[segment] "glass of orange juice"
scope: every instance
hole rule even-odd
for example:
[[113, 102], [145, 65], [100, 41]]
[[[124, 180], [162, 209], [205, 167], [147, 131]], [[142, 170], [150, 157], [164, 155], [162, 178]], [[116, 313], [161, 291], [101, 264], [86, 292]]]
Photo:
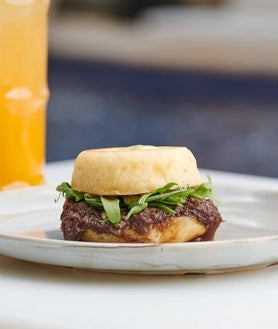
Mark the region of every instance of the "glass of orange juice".
[[8, 188], [42, 184], [44, 182], [43, 173], [45, 154], [46, 108], [49, 95], [47, 83], [47, 18], [50, 0], [0, 0], [0, 190]]

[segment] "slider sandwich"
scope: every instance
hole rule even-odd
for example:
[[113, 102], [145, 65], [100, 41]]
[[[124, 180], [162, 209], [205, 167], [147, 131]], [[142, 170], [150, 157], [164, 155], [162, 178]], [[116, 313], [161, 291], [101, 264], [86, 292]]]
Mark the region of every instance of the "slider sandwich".
[[101, 242], [133, 243], [160, 243], [213, 240], [217, 229], [222, 221], [221, 215], [214, 203], [210, 180], [205, 184], [200, 175], [195, 158], [189, 149], [185, 147], [152, 146], [136, 145], [137, 146], [96, 149], [87, 150], [80, 153], [75, 161], [71, 184], [64, 182], [56, 188], [66, 198], [61, 216], [61, 229], [66, 240]]

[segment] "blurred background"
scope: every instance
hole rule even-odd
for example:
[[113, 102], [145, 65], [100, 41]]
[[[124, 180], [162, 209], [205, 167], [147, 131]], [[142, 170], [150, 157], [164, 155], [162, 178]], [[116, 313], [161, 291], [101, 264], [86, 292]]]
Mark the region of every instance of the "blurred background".
[[278, 176], [278, 0], [271, 0], [127, 0], [53, 0], [50, 14], [49, 39], [49, 84], [51, 95], [48, 108], [47, 161], [73, 159], [82, 149], [98, 147], [125, 146], [134, 144], [175, 145], [187, 146], [193, 151], [200, 167], [205, 168], [274, 177]]

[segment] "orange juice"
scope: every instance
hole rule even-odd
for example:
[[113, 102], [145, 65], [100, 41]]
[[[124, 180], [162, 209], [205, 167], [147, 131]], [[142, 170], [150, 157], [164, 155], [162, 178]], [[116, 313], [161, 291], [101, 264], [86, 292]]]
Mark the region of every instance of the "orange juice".
[[43, 183], [43, 169], [45, 158], [45, 141], [46, 107], [48, 98], [47, 75], [47, 16], [49, 5], [49, 0], [0, 0], [0, 189], [16, 186], [35, 185]]

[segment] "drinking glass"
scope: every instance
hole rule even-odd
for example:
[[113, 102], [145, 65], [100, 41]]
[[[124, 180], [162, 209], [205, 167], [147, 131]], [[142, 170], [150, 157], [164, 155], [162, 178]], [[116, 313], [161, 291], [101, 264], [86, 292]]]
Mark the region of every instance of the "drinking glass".
[[43, 171], [45, 156], [46, 109], [49, 93], [47, 82], [47, 28], [50, 0], [0, 0], [0, 189], [44, 184]]

